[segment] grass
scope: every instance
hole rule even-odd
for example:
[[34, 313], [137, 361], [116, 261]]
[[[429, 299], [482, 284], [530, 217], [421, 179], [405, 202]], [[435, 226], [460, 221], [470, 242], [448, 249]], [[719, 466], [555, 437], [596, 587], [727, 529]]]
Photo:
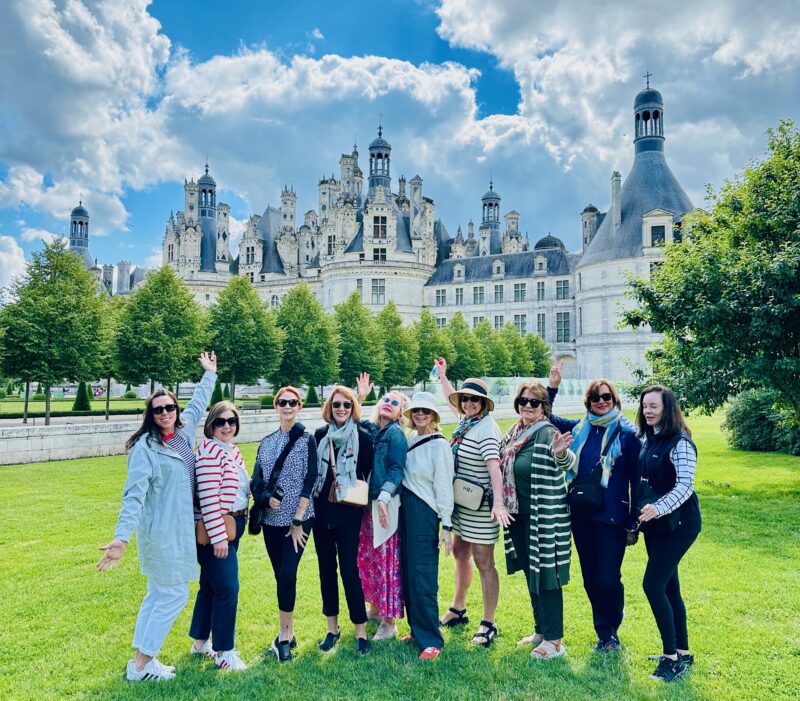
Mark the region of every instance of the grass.
[[[593, 630], [576, 558], [565, 594], [566, 659], [537, 664], [514, 642], [533, 628], [523, 576], [505, 576], [500, 546], [496, 554], [501, 571], [501, 599], [497, 619], [501, 634], [490, 650], [472, 648], [467, 642], [472, 629], [445, 633], [447, 648], [436, 663], [418, 663], [416, 648], [395, 641], [376, 644], [368, 658], [357, 658], [353, 650], [352, 627], [342, 615], [343, 637], [336, 652], [324, 657], [315, 647], [324, 634], [313, 541], [301, 562], [296, 627], [300, 644], [295, 664], [279, 666], [274, 658], [259, 662], [258, 656], [277, 632], [277, 615], [274, 582], [262, 541], [245, 535], [240, 552], [241, 585], [237, 645], [251, 669], [243, 674], [218, 673], [210, 662], [188, 659], [190, 605], [181, 613], [160, 658], [178, 667], [178, 679], [167, 685], [135, 686], [121, 680], [137, 611], [145, 589], [133, 546], [118, 569], [102, 575], [95, 570], [99, 545], [111, 538], [126, 470], [124, 456], [0, 468], [3, 499], [0, 505], [0, 564], [3, 574], [4, 607], [0, 608], [0, 646], [4, 660], [0, 689], [2, 699], [283, 699], [367, 698], [372, 699], [688, 699], [794, 699], [798, 697], [800, 606], [800, 537], [800, 457], [734, 452], [725, 448], [717, 418], [698, 417], [691, 421], [700, 450], [697, 487], [704, 519], [704, 531], [681, 565], [681, 580], [689, 614], [691, 646], [698, 660], [688, 680], [666, 687], [647, 680], [653, 666], [646, 654], [660, 651], [659, 636], [640, 585], [645, 562], [643, 543], [628, 551], [622, 572], [627, 589], [622, 655], [605, 657], [592, 656]], [[441, 559], [440, 604], [445, 608], [452, 592], [452, 559]], [[474, 582], [468, 608], [475, 623], [479, 618], [480, 587]], [[242, 446], [248, 465], [252, 464], [256, 445]]]
[[[110, 409], [130, 409], [133, 414], [144, 409], [144, 399], [121, 399], [113, 398], [110, 403]], [[17, 400], [1, 400], [0, 405], [0, 419], [4, 414], [21, 413], [24, 408], [24, 402]], [[71, 411], [74, 403], [74, 397], [66, 399], [51, 399], [51, 411]], [[45, 401], [29, 401], [28, 413], [45, 412]], [[99, 397], [92, 400], [91, 409], [97, 411], [105, 411], [105, 398]]]

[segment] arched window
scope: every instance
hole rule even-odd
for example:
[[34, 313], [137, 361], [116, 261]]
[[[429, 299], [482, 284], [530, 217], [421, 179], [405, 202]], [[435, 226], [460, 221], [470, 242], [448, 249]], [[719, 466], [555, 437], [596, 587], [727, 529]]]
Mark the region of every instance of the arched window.
[[279, 306], [279, 299], [278, 295], [272, 295], [271, 300], [271, 307], [276, 310]]

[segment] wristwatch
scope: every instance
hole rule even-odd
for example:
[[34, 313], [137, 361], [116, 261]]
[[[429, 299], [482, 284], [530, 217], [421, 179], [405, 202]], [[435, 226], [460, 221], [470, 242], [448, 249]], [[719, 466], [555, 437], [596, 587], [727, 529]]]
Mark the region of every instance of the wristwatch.
[[443, 525], [442, 528], [443, 531], [450, 532], [452, 531], [452, 526], [447, 526]]
[[295, 518], [295, 519], [292, 520], [292, 527], [302, 527], [303, 523], [301, 520]]

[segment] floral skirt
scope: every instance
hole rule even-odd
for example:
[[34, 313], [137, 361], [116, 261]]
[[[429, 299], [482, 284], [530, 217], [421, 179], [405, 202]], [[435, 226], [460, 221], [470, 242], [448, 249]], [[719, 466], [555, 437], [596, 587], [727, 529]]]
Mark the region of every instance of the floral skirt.
[[366, 602], [379, 611], [380, 616], [385, 617], [403, 618], [404, 609], [399, 528], [383, 545], [373, 548], [373, 526], [371, 510], [368, 506], [364, 511], [361, 527], [358, 554], [358, 566]]

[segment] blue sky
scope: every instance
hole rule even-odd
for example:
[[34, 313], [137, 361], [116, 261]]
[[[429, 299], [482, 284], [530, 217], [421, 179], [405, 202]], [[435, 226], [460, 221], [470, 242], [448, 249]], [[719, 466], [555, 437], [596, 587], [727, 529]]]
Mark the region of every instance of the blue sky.
[[362, 164], [380, 117], [393, 148], [392, 177], [420, 175], [450, 233], [480, 215], [480, 198], [491, 176], [503, 199], [500, 212], [516, 209], [532, 241], [552, 231], [573, 250], [579, 247], [580, 211], [590, 201], [605, 211], [610, 200], [610, 172], [631, 168], [632, 101], [648, 69], [665, 99], [666, 150], [671, 167], [696, 205], [702, 206], [706, 182], [716, 187], [763, 153], [766, 129], [799, 112], [800, 14], [791, 0], [778, 0], [765, 9], [746, 2], [641, 2], [600, 8], [587, 0], [546, 3], [523, 0], [360, 1], [327, 2], [171, 0], [11, 0], [0, 4], [0, 22], [6, 29], [0, 55], [6, 70], [0, 74], [0, 287], [23, 269], [25, 257], [45, 239], [66, 232], [70, 210], [81, 196], [91, 215], [91, 252], [101, 262], [155, 263], [168, 214], [183, 207], [182, 180], [200, 175], [206, 154], [219, 188], [219, 200], [231, 204], [235, 227], [277, 200], [284, 183], [295, 186], [300, 213], [315, 207], [317, 179], [337, 171], [339, 155], [358, 143]]

